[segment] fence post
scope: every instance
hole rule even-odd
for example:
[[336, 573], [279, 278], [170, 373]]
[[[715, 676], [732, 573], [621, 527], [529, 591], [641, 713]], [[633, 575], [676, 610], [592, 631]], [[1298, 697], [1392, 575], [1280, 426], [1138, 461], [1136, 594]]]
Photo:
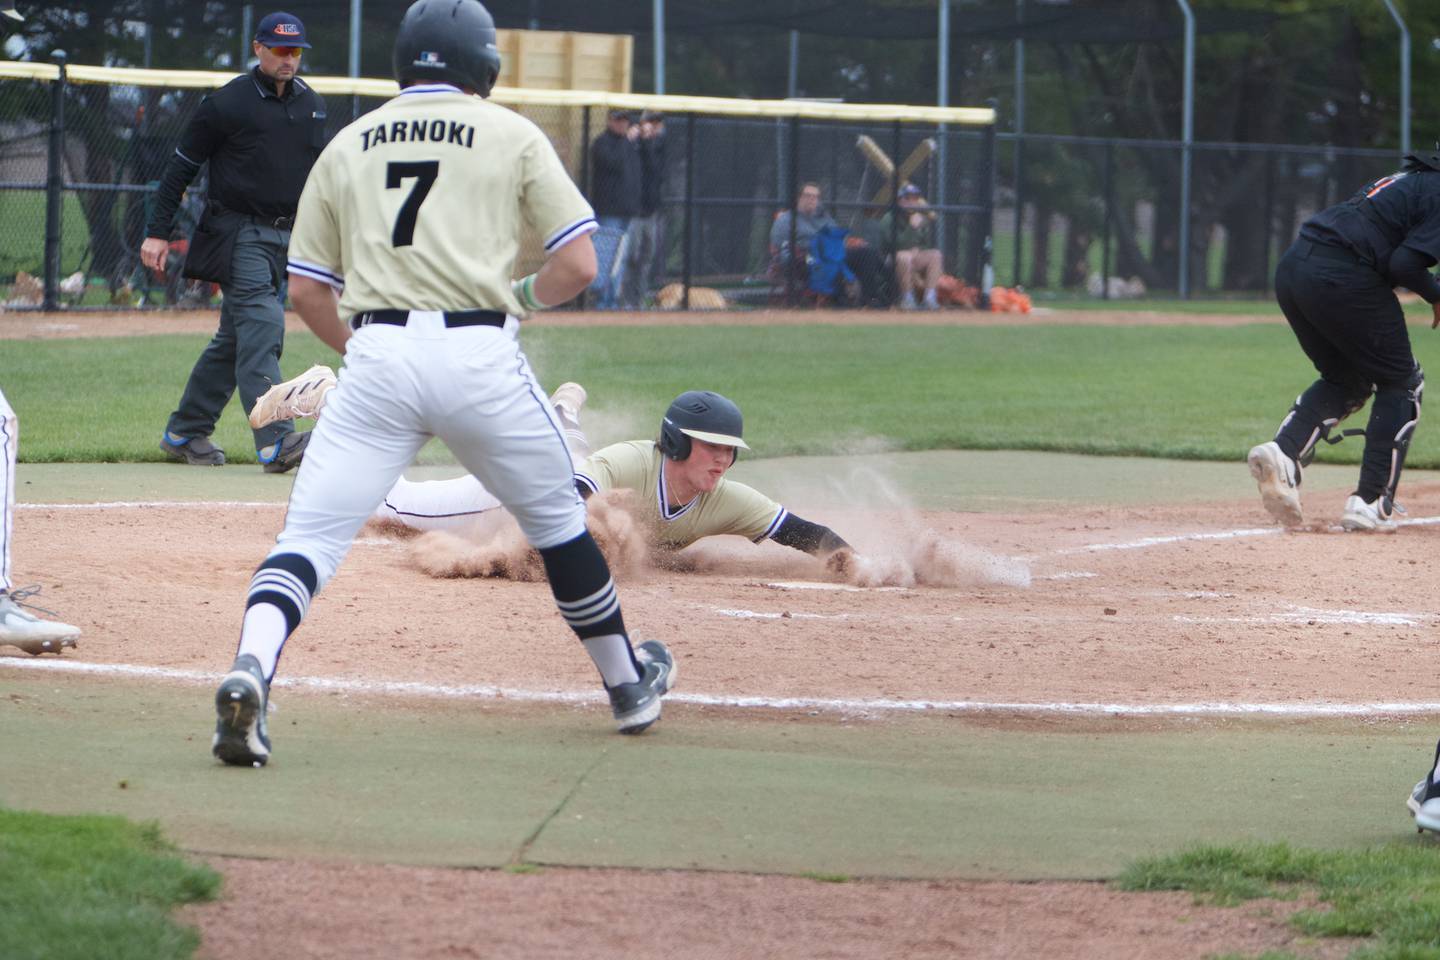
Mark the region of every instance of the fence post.
[[982, 211], [979, 219], [980, 245], [980, 261], [977, 274], [980, 291], [979, 303], [982, 309], [988, 309], [995, 280], [993, 261], [994, 198], [997, 187], [998, 167], [998, 102], [992, 97], [988, 102], [996, 117], [986, 129], [984, 161], [985, 167], [981, 188], [985, 191]]
[[682, 246], [683, 273], [682, 310], [690, 310], [690, 292], [693, 275], [693, 259], [692, 246], [695, 229], [695, 174], [694, 170], [695, 156], [695, 135], [696, 115], [692, 113], [687, 115], [686, 132], [686, 155], [684, 234]]
[[801, 122], [799, 115], [791, 117], [790, 128], [790, 138], [788, 162], [788, 177], [791, 187], [789, 202], [790, 216], [789, 253], [783, 264], [786, 287], [786, 306], [791, 307], [796, 305], [795, 265], [798, 257], [801, 263], [805, 258], [798, 250], [796, 201], [800, 187], [799, 172], [799, 149]]
[[[581, 108], [580, 170], [579, 183], [585, 196], [589, 198], [594, 197], [590, 166], [591, 140], [590, 132], [591, 122], [591, 109], [588, 105]], [[576, 309], [583, 311], [588, 310], [591, 304], [590, 289], [588, 286], [574, 301]]]
[[1024, 144], [1023, 135], [1017, 132], [1015, 142], [1013, 146], [1015, 190], [1015, 221], [1013, 243], [1013, 268], [1012, 285], [1019, 287], [1022, 283], [1022, 270], [1024, 214], [1025, 205], [1024, 184]]
[[1112, 213], [1114, 204], [1113, 189], [1114, 142], [1107, 142], [1105, 148], [1102, 179], [1104, 200], [1102, 246], [1102, 290], [1101, 299], [1108, 299], [1108, 280], [1110, 276], [1110, 255], [1112, 224]]
[[59, 308], [58, 294], [62, 232], [63, 191], [64, 105], [67, 79], [65, 51], [53, 50], [50, 58], [58, 65], [58, 74], [51, 91], [51, 112], [47, 159], [46, 214], [43, 277], [43, 309], [50, 312]]
[[1275, 177], [1275, 153], [1267, 151], [1265, 155], [1263, 216], [1262, 227], [1262, 291], [1269, 293], [1271, 285], [1271, 249], [1273, 241], [1274, 223]]

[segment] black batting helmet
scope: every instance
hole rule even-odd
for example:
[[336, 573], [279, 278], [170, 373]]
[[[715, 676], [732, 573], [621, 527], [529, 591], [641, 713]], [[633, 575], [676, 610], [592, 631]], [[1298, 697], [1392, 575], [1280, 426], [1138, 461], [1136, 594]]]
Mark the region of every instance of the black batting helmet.
[[682, 461], [688, 458], [692, 449], [691, 438], [736, 448], [737, 456], [739, 449], [750, 449], [742, 439], [743, 417], [738, 406], [722, 395], [709, 391], [687, 391], [676, 398], [669, 407], [662, 421], [658, 446], [662, 453], [671, 460]]
[[399, 27], [394, 46], [393, 65], [396, 78], [403, 87], [407, 83], [445, 82], [472, 89], [483, 98], [489, 95], [500, 70], [500, 60], [493, 17], [478, 0], [417, 0], [408, 9]]

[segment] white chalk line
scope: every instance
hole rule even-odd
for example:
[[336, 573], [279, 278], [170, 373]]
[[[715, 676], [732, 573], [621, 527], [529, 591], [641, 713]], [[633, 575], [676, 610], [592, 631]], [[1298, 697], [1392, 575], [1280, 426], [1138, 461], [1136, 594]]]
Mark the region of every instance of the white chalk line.
[[[738, 696], [672, 693], [666, 696], [668, 702], [729, 708], [804, 711], [855, 716], [875, 714], [929, 713], [1174, 717], [1214, 716], [1221, 717], [1266, 716], [1305, 718], [1440, 714], [1440, 702], [1391, 702], [1341, 703], [1297, 701], [1266, 703], [1230, 702], [1152, 703], [1056, 702], [1011, 702]], [[447, 685], [393, 681], [373, 681], [317, 677], [281, 677], [274, 682], [276, 688], [353, 694], [401, 696], [419, 698], [460, 698], [531, 703], [600, 704], [607, 701], [600, 691], [540, 691], [484, 685]], [[206, 684], [218, 683], [219, 673], [119, 664], [98, 664], [72, 660], [0, 658], [0, 668], [128, 677]]]
[[[1183, 542], [1234, 539], [1281, 534], [1289, 531], [1282, 527], [1246, 528], [1232, 530], [1149, 537], [1131, 541], [1093, 544], [1075, 548], [1067, 548], [1055, 551], [1054, 555], [1067, 555], [1117, 550], [1131, 550]], [[1405, 518], [1396, 522], [1398, 526], [1420, 526], [1440, 524], [1440, 517]], [[1337, 531], [1342, 528], [1336, 526], [1329, 529]]]
[[1428, 614], [1401, 612], [1375, 612], [1348, 610], [1325, 610], [1291, 605], [1286, 611], [1262, 616], [1198, 616], [1176, 615], [1171, 618], [1174, 622], [1195, 623], [1282, 623], [1302, 625], [1319, 624], [1349, 624], [1403, 626], [1417, 626], [1435, 621], [1436, 616]]

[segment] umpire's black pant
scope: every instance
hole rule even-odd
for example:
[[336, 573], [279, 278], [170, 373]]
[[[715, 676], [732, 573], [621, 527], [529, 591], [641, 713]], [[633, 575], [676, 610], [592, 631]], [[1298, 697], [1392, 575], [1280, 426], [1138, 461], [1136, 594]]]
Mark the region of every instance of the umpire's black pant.
[[[284, 343], [284, 291], [290, 232], [246, 218], [235, 240], [230, 281], [222, 286], [223, 298], [217, 332], [195, 363], [178, 406], [167, 423], [167, 430], [179, 437], [210, 437], [229, 399], [238, 388], [246, 415], [268, 387], [282, 381], [279, 363]], [[257, 451], [281, 440], [294, 431], [294, 421], [285, 419], [253, 431]]]
[[[1278, 302], [1300, 345], [1322, 377], [1302, 397], [1276, 438], [1287, 455], [1296, 458], [1313, 445], [1318, 424], [1341, 419], [1361, 407], [1373, 391], [1379, 394], [1368, 429], [1359, 493], [1369, 503], [1385, 489], [1390, 478], [1397, 431], [1419, 411], [1407, 409], [1418, 404], [1419, 369], [1413, 354], [1403, 311], [1387, 277], [1349, 250], [1300, 238], [1284, 253], [1276, 269], [1275, 288]], [[1403, 398], [1416, 391], [1414, 405]]]

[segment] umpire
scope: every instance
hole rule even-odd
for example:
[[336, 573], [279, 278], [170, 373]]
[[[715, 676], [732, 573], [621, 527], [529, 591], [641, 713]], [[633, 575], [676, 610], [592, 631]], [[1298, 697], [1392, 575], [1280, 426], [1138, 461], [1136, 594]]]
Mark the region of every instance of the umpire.
[[1424, 378], [1412, 351], [1404, 314], [1393, 287], [1406, 287], [1431, 304], [1434, 326], [1440, 326], [1440, 286], [1428, 270], [1440, 260], [1440, 153], [1406, 157], [1402, 170], [1367, 185], [1345, 202], [1323, 210], [1302, 225], [1298, 237], [1279, 262], [1274, 284], [1279, 304], [1301, 346], [1321, 375], [1296, 401], [1272, 441], [1253, 447], [1247, 458], [1268, 512], [1289, 527], [1302, 523], [1299, 489], [1302, 464], [1308, 464], [1319, 440], [1340, 441], [1329, 433], [1344, 419], [1362, 408], [1373, 392], [1374, 400], [1366, 430], [1344, 431], [1366, 437], [1359, 483], [1342, 510], [1341, 526], [1348, 531], [1395, 531], [1395, 499], [1401, 470], [1419, 418]]
[[[194, 366], [177, 409], [171, 415], [160, 446], [170, 459], [193, 465], [222, 465], [226, 454], [208, 439], [232, 393], [238, 388], [246, 413], [270, 386], [282, 380], [279, 363], [284, 335], [283, 288], [291, 229], [302, 188], [325, 143], [325, 102], [297, 75], [303, 50], [310, 48], [303, 23], [292, 14], [276, 12], [261, 19], [252, 47], [258, 65], [205, 98], [165, 169], [140, 255], [145, 266], [163, 272], [176, 210], [185, 191], [204, 163], [210, 162], [208, 204], [185, 257], [184, 276], [219, 283], [223, 293], [219, 327]], [[297, 432], [289, 419], [253, 431], [257, 457], [266, 472], [282, 473], [299, 464], [310, 434]]]

